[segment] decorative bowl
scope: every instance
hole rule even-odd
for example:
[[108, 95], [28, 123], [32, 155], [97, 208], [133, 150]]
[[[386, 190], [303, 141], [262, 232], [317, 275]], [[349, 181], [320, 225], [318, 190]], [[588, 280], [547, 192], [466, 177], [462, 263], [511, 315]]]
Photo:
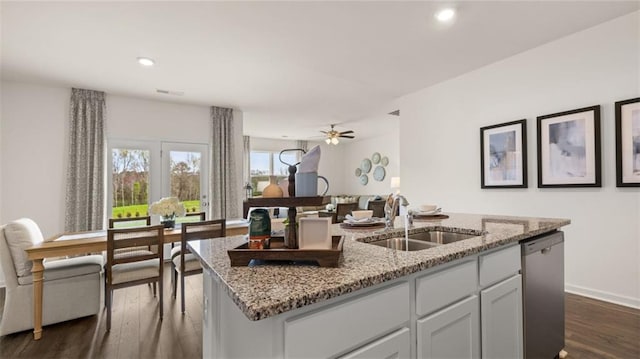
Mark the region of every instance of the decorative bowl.
[[373, 210], [353, 210], [352, 213], [353, 218], [358, 219], [368, 218], [372, 217], [373, 213]]
[[422, 204], [424, 205], [420, 205], [419, 208], [420, 212], [429, 212], [433, 211], [437, 209], [437, 205], [427, 204]]

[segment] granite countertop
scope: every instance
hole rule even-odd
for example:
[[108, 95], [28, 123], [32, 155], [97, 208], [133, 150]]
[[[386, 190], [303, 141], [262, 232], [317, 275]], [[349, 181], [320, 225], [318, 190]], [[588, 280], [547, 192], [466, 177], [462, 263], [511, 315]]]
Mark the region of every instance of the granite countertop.
[[419, 251], [403, 251], [362, 243], [375, 240], [403, 236], [402, 218], [396, 218], [395, 229], [374, 228], [370, 229], [346, 229], [337, 224], [331, 226], [333, 235], [345, 235], [342, 263], [336, 268], [321, 268], [315, 265], [284, 265], [266, 264], [241, 267], [231, 267], [227, 251], [244, 243], [247, 236], [234, 236], [209, 240], [190, 241], [189, 245], [205, 267], [211, 270], [221, 279], [228, 294], [249, 320], [259, 320], [311, 304], [319, 302], [388, 281], [460, 258], [557, 229], [570, 223], [569, 219], [540, 218], [446, 213], [450, 218], [439, 220], [415, 220], [408, 233], [423, 232], [428, 229], [461, 232], [478, 235], [468, 239]]

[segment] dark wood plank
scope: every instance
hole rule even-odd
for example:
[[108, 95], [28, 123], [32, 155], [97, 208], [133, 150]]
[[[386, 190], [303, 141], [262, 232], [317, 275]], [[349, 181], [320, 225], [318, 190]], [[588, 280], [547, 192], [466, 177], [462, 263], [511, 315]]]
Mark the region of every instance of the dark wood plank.
[[569, 358], [640, 358], [640, 310], [634, 309], [580, 296], [567, 293], [566, 298], [565, 350], [569, 353]]
[[[106, 332], [106, 308], [96, 315], [45, 327], [43, 338], [37, 342], [33, 340], [32, 330], [0, 337], [0, 358], [115, 358], [119, 359], [142, 358], [176, 358], [185, 359], [202, 357], [202, 274], [186, 277], [186, 299], [187, 311], [183, 316], [180, 312], [180, 302], [171, 297], [170, 276], [165, 274], [164, 289], [164, 319], [160, 321], [158, 313], [158, 298], [153, 296], [151, 287], [143, 285], [115, 290], [112, 311], [112, 327], [110, 332]], [[0, 288], [0, 314], [4, 304], [4, 290]], [[171, 268], [168, 263], [165, 267], [165, 273], [171, 273]]]
[[[181, 315], [179, 297], [175, 300], [171, 297], [170, 277], [165, 275], [165, 298], [164, 319], [160, 322], [157, 311], [158, 299], [153, 297], [151, 288], [145, 285], [115, 290], [111, 333], [105, 331], [106, 313], [104, 309], [97, 315], [45, 327], [42, 340], [33, 342], [31, 330], [6, 336], [0, 338], [0, 358], [155, 358], [202, 358], [202, 274], [186, 277], [186, 313]], [[566, 349], [569, 358], [640, 358], [640, 310], [621, 306], [571, 294], [566, 294]], [[0, 289], [0, 309], [4, 304], [4, 291]], [[166, 265], [165, 271], [170, 274], [170, 266]]]

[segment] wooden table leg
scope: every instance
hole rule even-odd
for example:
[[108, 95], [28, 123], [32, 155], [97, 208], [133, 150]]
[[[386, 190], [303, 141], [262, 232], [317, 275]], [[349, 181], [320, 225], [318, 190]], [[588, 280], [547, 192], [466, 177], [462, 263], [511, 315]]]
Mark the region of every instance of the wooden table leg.
[[42, 323], [43, 291], [43, 274], [44, 268], [43, 263], [43, 259], [34, 259], [33, 262], [32, 272], [33, 284], [33, 300], [34, 308], [33, 306], [34, 324], [34, 340], [39, 340], [42, 336]]

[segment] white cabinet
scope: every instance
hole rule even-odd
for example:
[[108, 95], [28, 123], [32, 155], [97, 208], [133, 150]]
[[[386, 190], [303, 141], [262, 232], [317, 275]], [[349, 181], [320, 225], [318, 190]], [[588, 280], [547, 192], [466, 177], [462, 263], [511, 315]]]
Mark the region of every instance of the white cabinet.
[[523, 332], [522, 309], [522, 290], [521, 275], [517, 275], [481, 291], [482, 353], [482, 358], [523, 358]]
[[[225, 285], [212, 270], [205, 270], [204, 280], [203, 353], [204, 358], [256, 358], [260, 357], [281, 358], [394, 358], [519, 358], [523, 357], [522, 294], [519, 246], [509, 246], [463, 258], [366, 289], [257, 321], [249, 321], [226, 293]], [[249, 337], [251, 345], [246, 345]]]
[[308, 313], [286, 320], [284, 324], [284, 358], [327, 358], [365, 344], [378, 337], [395, 329], [406, 325], [410, 319], [409, 300], [409, 285], [406, 281], [377, 291], [373, 294], [362, 296], [337, 304], [329, 310], [324, 310]]
[[493, 284], [510, 277], [515, 274], [519, 273], [521, 266], [521, 250], [519, 245], [511, 246], [510, 247], [479, 256], [480, 287], [485, 287]]
[[408, 359], [410, 356], [410, 332], [408, 328], [403, 328], [382, 338], [340, 358], [343, 359], [369, 359], [373, 358], [396, 359]]
[[417, 321], [417, 358], [450, 358], [454, 359], [473, 358], [480, 358], [479, 302], [478, 297], [475, 295]]
[[416, 279], [416, 315], [423, 316], [473, 294], [478, 290], [477, 260], [474, 257], [473, 260], [469, 260], [448, 268], [432, 273], [423, 276]]

